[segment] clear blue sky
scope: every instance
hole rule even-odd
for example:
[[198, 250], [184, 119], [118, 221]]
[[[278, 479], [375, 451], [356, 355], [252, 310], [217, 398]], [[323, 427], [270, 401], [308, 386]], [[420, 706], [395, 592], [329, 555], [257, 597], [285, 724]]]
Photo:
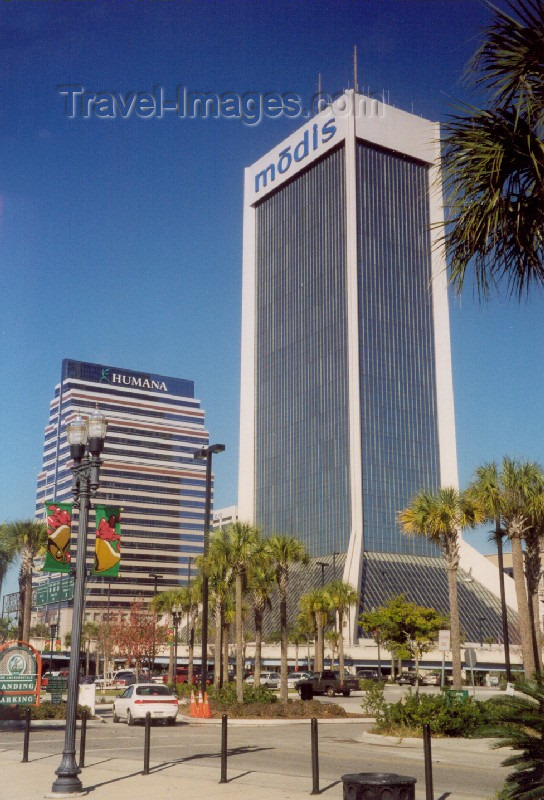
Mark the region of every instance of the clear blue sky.
[[[380, 93], [385, 89], [392, 104], [432, 119], [445, 119], [455, 98], [471, 99], [459, 78], [490, 12], [479, 0], [318, 0], [128, 1], [127, 2], [2, 3], [0, 17], [0, 248], [3, 305], [0, 321], [3, 385], [0, 414], [2, 439], [0, 520], [31, 516], [49, 403], [63, 356], [192, 379], [205, 412], [212, 440], [226, 442], [227, 452], [216, 458], [216, 506], [236, 503], [237, 475], [243, 169], [301, 124], [301, 120], [274, 118], [250, 126], [237, 119], [183, 119], [170, 112], [159, 118], [130, 114], [126, 118], [66, 117], [66, 101], [56, 87], [77, 84], [94, 93], [145, 92], [162, 85], [166, 100], [173, 100], [180, 85], [191, 91], [297, 93], [305, 102], [316, 91], [319, 72], [325, 91], [339, 91], [352, 85], [352, 49], [359, 47], [359, 86]], [[543, 459], [542, 402], [544, 390], [540, 295], [521, 305], [494, 300], [482, 308], [469, 291], [452, 305], [451, 321], [460, 481], [466, 484], [477, 464], [507, 454]], [[486, 550], [484, 535], [476, 543]]]

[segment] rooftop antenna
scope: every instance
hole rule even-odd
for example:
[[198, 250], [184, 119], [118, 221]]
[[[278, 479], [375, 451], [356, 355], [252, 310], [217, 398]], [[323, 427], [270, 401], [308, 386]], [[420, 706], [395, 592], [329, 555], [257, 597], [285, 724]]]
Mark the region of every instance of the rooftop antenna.
[[353, 56], [353, 65], [354, 87], [354, 92], [358, 94], [358, 87], [357, 64], [357, 47], [358, 46], [354, 45]]
[[317, 102], [316, 109], [318, 113], [322, 111], [326, 104], [322, 98], [322, 78], [321, 73], [318, 73], [317, 94]]

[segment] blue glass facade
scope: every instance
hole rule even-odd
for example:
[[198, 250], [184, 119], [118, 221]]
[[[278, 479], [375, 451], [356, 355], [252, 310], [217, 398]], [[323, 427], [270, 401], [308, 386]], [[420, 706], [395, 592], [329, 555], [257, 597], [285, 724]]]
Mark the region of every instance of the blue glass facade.
[[435, 490], [439, 485], [439, 455], [437, 421], [433, 315], [431, 285], [431, 250], [429, 234], [428, 185], [428, 166], [357, 141], [357, 221], [359, 309], [359, 352], [361, 399], [361, 441], [363, 485], [363, 526], [365, 551], [435, 555], [440, 551], [423, 537], [408, 538], [400, 533], [395, 516], [422, 487]]
[[313, 553], [347, 549], [350, 529], [350, 510], [345, 256], [344, 149], [339, 149], [262, 202], [256, 209], [256, 251], [257, 273], [256, 296], [256, 521], [266, 533], [293, 533], [303, 540]]
[[440, 474], [437, 422], [427, 165], [358, 140], [356, 144], [356, 231], [348, 235], [346, 201], [346, 160], [343, 146], [331, 152], [263, 199], [255, 208], [255, 519], [265, 533], [294, 533], [306, 543], [311, 556], [347, 551], [352, 528], [351, 513], [348, 357], [347, 236], [357, 237], [358, 333], [361, 428], [361, 450], [364, 550], [437, 556], [438, 551], [421, 537], [405, 538], [399, 531], [395, 517], [420, 487], [437, 488]]

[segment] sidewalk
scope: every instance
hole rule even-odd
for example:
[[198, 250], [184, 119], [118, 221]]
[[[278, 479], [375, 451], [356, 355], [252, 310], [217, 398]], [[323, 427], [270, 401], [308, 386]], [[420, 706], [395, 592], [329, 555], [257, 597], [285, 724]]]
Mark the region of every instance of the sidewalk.
[[[115, 757], [115, 744], [112, 742], [112, 756], [104, 759], [89, 759], [88, 765], [79, 776], [92, 800], [138, 800], [244, 800], [251, 797], [267, 800], [306, 800], [312, 791], [311, 776], [296, 776], [258, 771], [240, 771], [229, 767], [227, 784], [219, 784], [220, 765], [204, 766], [195, 759], [186, 761], [151, 763], [149, 776], [142, 775], [142, 760]], [[51, 787], [59, 761], [58, 753], [54, 755], [32, 751], [29, 763], [21, 764], [22, 750], [0, 750], [0, 797], [4, 800], [38, 800], [51, 795]], [[489, 754], [489, 740], [433, 740], [433, 759], [447, 759], [449, 763], [462, 765], [476, 757], [478, 752]], [[402, 740], [363, 733], [358, 741], [395, 749], [398, 757], [395, 772], [411, 775], [410, 760], [423, 758], [420, 740], [406, 739]], [[321, 781], [321, 792], [326, 800], [342, 800], [343, 786], [339, 776], [333, 784]], [[455, 792], [449, 795], [450, 800], [475, 800], [474, 794], [470, 795]], [[416, 800], [425, 800], [425, 785], [420, 780], [416, 785]]]

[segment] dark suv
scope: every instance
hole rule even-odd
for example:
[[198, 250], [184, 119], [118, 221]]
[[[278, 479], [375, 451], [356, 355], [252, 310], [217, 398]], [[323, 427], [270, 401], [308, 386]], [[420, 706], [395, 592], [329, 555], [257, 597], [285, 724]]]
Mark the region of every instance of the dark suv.
[[379, 674], [378, 670], [374, 668], [359, 668], [356, 673], [356, 677], [362, 680], [380, 681], [384, 681], [388, 680], [384, 676]]
[[416, 676], [416, 673], [406, 672], [400, 672], [402, 673], [395, 678], [395, 683], [402, 685], [415, 685], [416, 681], [416, 677], [418, 677], [421, 684], [421, 676]]

